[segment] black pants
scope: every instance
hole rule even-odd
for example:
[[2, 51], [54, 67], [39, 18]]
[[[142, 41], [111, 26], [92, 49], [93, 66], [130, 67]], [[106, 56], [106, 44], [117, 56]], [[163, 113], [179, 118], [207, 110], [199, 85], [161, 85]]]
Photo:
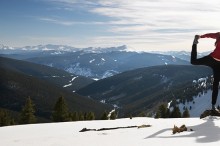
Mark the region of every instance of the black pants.
[[197, 45], [195, 44], [192, 45], [191, 58], [191, 64], [196, 65], [203, 65], [211, 67], [213, 71], [214, 82], [213, 83], [212, 101], [212, 105], [215, 105], [217, 100], [218, 92], [218, 88], [220, 80], [220, 61], [217, 61], [212, 57], [210, 55], [197, 59]]

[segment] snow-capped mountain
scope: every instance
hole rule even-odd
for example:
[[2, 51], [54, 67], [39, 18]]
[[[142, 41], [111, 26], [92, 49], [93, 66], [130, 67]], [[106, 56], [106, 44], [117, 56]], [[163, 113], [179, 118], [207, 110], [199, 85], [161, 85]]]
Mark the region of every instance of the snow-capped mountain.
[[12, 50], [5, 49], [10, 52], [2, 52], [3, 56], [19, 59], [26, 60], [32, 62], [49, 66], [64, 70], [74, 74], [89, 77], [95, 79], [101, 79], [112, 76], [119, 73], [133, 69], [145, 67], [158, 65], [181, 64], [189, 64], [189, 62], [180, 59], [174, 56], [168, 55], [159, 54], [143, 52], [135, 52], [127, 51], [127, 46], [123, 45], [123, 46], [103, 48], [76, 48], [68, 46], [56, 45], [39, 45], [37, 46], [27, 46], [19, 49], [17, 48], [12, 51]]
[[[163, 52], [159, 51], [155, 51], [151, 53], [155, 53], [167, 55], [171, 55], [184, 60], [189, 61], [190, 61], [191, 52], [183, 51], [171, 51]], [[197, 56], [199, 57], [197, 58], [200, 58], [211, 53], [212, 52], [201, 52], [203, 53], [198, 52]]]
[[0, 54], [10, 54], [17, 51], [16, 50], [16, 49], [12, 47], [6, 46], [2, 44], [0, 44]]
[[157, 54], [145, 53], [130, 52], [122, 51], [117, 51], [98, 53], [90, 53], [83, 51], [76, 51], [78, 52], [73, 52], [66, 54], [62, 54], [54, 56], [48, 56], [28, 59], [28, 61], [46, 65], [57, 68], [62, 69], [71, 73], [88, 77], [92, 78], [96, 78], [100, 79], [112, 76], [113, 75], [126, 71], [138, 68], [146, 67], [150, 66], [161, 65], [180, 64], [185, 65], [190, 63], [188, 62], [180, 59], [173, 56]]
[[0, 44], [0, 50], [14, 50], [14, 48], [12, 47], [6, 46], [2, 44]]
[[[8, 55], [12, 57], [12, 58], [19, 59], [23, 59], [31, 57], [34, 57], [43, 56], [63, 54], [69, 52], [73, 52], [81, 50], [78, 48], [73, 47], [64, 45], [53, 45], [49, 44], [47, 45], [40, 45], [34, 46], [16, 47], [10, 47], [2, 45], [0, 47], [0, 54], [3, 55]], [[11, 56], [14, 55], [16, 56]]]
[[6, 46], [2, 44], [0, 44], [0, 54], [26, 54], [32, 52], [42, 52], [53, 55], [57, 55], [71, 52], [82, 51], [89, 53], [99, 53], [115, 51], [124, 51], [128, 48], [124, 45], [116, 47], [108, 47], [104, 48], [98, 47], [78, 48], [70, 46], [64, 45], [55, 45], [51, 44], [43, 45], [32, 46], [16, 47], [12, 47]]

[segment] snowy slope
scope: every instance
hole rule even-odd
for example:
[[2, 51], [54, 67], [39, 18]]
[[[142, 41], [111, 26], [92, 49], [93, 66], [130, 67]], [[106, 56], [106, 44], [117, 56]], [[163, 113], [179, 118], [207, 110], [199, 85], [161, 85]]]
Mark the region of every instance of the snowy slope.
[[[190, 116], [193, 117], [199, 117], [200, 115], [204, 110], [211, 109], [212, 103], [211, 105], [212, 91], [211, 89], [207, 90], [202, 90], [204, 91], [198, 94], [198, 95], [193, 97], [193, 101], [191, 102], [187, 102], [179, 104], [179, 108], [183, 114], [184, 108], [188, 108], [190, 113]], [[193, 84], [197, 84], [199, 88], [200, 87], [206, 88], [208, 87], [210, 83], [209, 82], [211, 81], [208, 81], [208, 77], [204, 77], [206, 78], [201, 78], [197, 80], [193, 80]], [[219, 106], [220, 106], [220, 96], [218, 97], [217, 98], [216, 107]]]
[[[103, 121], [89, 121], [73, 122], [59, 123], [47, 124], [25, 125], [21, 126], [1, 127], [0, 130], [0, 145], [3, 146], [73, 146], [71, 145], [78, 146], [147, 146], [145, 145], [157, 146], [163, 144], [163, 146], [169, 146], [173, 145], [184, 146], [188, 145], [189, 146], [203, 145], [204, 146], [216, 146], [220, 144], [220, 117], [209, 117], [205, 119], [194, 118], [172, 119], [162, 119], [144, 118], [122, 119]], [[88, 128], [95, 129], [113, 127], [121, 127], [128, 126], [141, 125], [144, 124], [148, 124], [152, 127], [142, 128], [133, 128], [112, 130], [100, 131], [96, 131], [78, 132], [83, 128]], [[189, 131], [181, 132], [183, 133], [172, 134], [172, 129], [174, 125], [179, 127], [184, 124], [185, 124]], [[190, 131], [191, 128], [194, 131]]]
[[[211, 109], [211, 103], [212, 91], [210, 90], [208, 90], [207, 93], [204, 93], [198, 96], [193, 97], [194, 101], [195, 102], [187, 102], [184, 104], [179, 104], [179, 109], [180, 107], [181, 112], [183, 112], [183, 108], [184, 106], [188, 108], [189, 109], [190, 109], [191, 106], [191, 110], [189, 110], [191, 117], [199, 117], [202, 112], [207, 109]], [[217, 99], [217, 101], [216, 106], [220, 105], [220, 95]]]

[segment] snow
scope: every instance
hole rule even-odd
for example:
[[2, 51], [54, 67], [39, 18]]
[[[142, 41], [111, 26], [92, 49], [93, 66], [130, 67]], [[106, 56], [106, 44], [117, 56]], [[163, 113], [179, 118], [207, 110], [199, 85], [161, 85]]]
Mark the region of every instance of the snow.
[[[220, 144], [220, 118], [216, 117], [208, 117], [204, 119], [194, 118], [160, 119], [156, 119], [143, 117], [143, 118], [108, 120], [91, 121], [69, 122], [60, 123], [38, 124], [16, 126], [0, 127], [0, 138], [1, 136], [0, 145], [3, 146], [40, 146], [38, 145], [47, 146], [70, 146], [74, 145], [79, 146], [141, 146], [148, 145], [157, 146], [163, 144], [163, 146], [169, 146], [173, 145], [184, 146], [195, 146], [199, 145], [208, 146], [215, 146]], [[92, 129], [109, 128], [117, 127], [136, 126], [144, 125], [151, 125], [151, 127], [141, 128], [132, 128], [100, 131], [96, 131], [78, 132], [84, 128]], [[172, 134], [172, 129], [175, 125], [179, 127], [184, 124], [189, 130], [181, 133]], [[190, 131], [191, 128], [194, 131]]]
[[103, 73], [102, 78], [102, 79], [107, 78], [119, 73], [118, 71], [114, 70], [107, 70]]
[[[191, 110], [189, 110], [189, 112], [191, 117], [199, 117], [199, 116], [204, 110], [211, 109], [211, 103], [212, 91], [210, 90], [208, 90], [207, 93], [204, 93], [197, 96], [193, 97], [194, 101], [193, 99], [194, 102], [187, 102], [184, 104], [179, 104], [179, 109], [180, 107], [181, 112], [183, 112], [183, 108], [184, 106], [188, 108], [189, 109], [190, 109], [191, 106]], [[220, 105], [220, 97], [218, 97], [217, 100], [216, 106]]]
[[71, 66], [67, 68], [64, 70], [70, 73], [73, 73], [79, 75], [85, 76], [86, 77], [93, 76], [92, 70], [88, 68], [84, 68], [80, 67], [80, 63], [77, 63], [73, 65], [69, 65]]
[[198, 79], [198, 82], [206, 82], [207, 78], [206, 76], [206, 78], [202, 78]]
[[73, 82], [77, 77], [78, 79], [78, 76], [74, 77], [73, 77], [71, 81], [68, 82]]
[[44, 64], [51, 67], [53, 67], [53, 63], [48, 63], [50, 64]]
[[110, 111], [107, 117], [108, 117], [109, 120], [111, 115], [111, 114], [116, 111], [115, 110], [114, 108], [112, 111]]
[[169, 102], [168, 103], [167, 108], [169, 109], [172, 102], [172, 100]]
[[50, 54], [53, 55], [59, 55], [63, 53], [61, 51], [57, 51]]
[[134, 80], [140, 80], [144, 77], [142, 76], [137, 76], [139, 77], [135, 77]]
[[91, 78], [95, 81], [98, 81], [100, 79], [96, 78]]
[[41, 50], [45, 51], [49, 51], [53, 50], [53, 49], [45, 47]]
[[71, 82], [70, 84], [64, 85], [63, 88], [65, 88], [73, 85], [72, 84]]
[[106, 101], [104, 100], [99, 101], [102, 103], [106, 103]]
[[95, 59], [93, 59], [88, 62], [91, 63], [95, 61]]

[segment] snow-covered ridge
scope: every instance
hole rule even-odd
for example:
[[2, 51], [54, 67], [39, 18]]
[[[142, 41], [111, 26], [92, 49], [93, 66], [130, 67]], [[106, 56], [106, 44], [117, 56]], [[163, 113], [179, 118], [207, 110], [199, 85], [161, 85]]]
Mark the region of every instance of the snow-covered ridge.
[[34, 51], [47, 52], [51, 52], [52, 55], [56, 55], [61, 54], [65, 52], [70, 52], [83, 51], [89, 53], [99, 53], [115, 51], [125, 51], [127, 50], [127, 46], [125, 45], [114, 47], [94, 47], [82, 48], [78, 48], [70, 46], [64, 45], [54, 45], [50, 44], [46, 45], [28, 46], [20, 47], [11, 47], [5, 46], [1, 44], [0, 45], [0, 50], [2, 54], [9, 54], [17, 52], [22, 53], [22, 51]]
[[4, 44], [0, 44], [0, 50], [15, 50], [15, 48], [3, 45]]
[[[183, 51], [168, 51], [164, 52], [160, 51], [152, 51], [149, 53], [153, 53], [165, 55], [170, 55], [174, 57], [175, 57], [188, 61], [190, 60], [191, 52]], [[209, 54], [212, 52], [208, 51], [210, 52], [198, 52], [197, 56], [200, 58], [201, 57]]]

